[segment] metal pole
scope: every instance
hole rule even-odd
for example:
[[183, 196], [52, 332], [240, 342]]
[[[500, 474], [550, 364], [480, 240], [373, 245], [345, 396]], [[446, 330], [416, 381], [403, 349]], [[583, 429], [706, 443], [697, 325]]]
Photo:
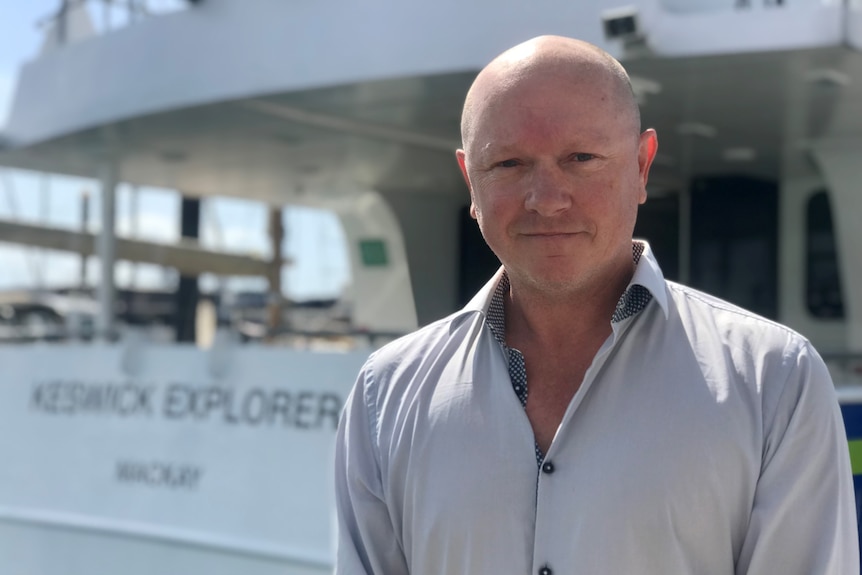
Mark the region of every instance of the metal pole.
[[103, 22], [104, 32], [109, 32], [111, 29], [111, 0], [103, 0]]
[[[175, 322], [176, 342], [196, 342], [196, 315], [199, 297], [198, 275], [186, 276], [181, 272], [175, 298], [176, 305]], [[200, 198], [185, 197], [181, 198], [181, 237], [197, 240], [199, 236], [200, 220]]]
[[[138, 186], [132, 186], [130, 192], [130, 219], [131, 225], [130, 234], [133, 239], [138, 239], [139, 235], [139, 190]], [[133, 262], [131, 268], [130, 286], [134, 289], [136, 288], [136, 283], [138, 267], [138, 262]]]
[[282, 245], [285, 235], [282, 208], [275, 206], [270, 206], [268, 216], [268, 229], [270, 237], [272, 252], [272, 259], [268, 276], [269, 290], [267, 301], [267, 321], [269, 333], [273, 334], [283, 327], [287, 327], [283, 319], [284, 301], [282, 293], [281, 271], [283, 262]]
[[[88, 228], [90, 198], [88, 190], [82, 190], [81, 195], [81, 212], [80, 231], [82, 235], [87, 234]], [[80, 288], [82, 293], [86, 290], [87, 284], [87, 273], [88, 253], [82, 250], [80, 264]]]
[[62, 0], [60, 8], [56, 17], [55, 27], [56, 33], [56, 38], [58, 46], [62, 46], [66, 43], [67, 31], [67, 23], [69, 8], [69, 0]]
[[[50, 175], [42, 173], [40, 184], [39, 215], [40, 224], [47, 226], [49, 221], [50, 207]], [[36, 248], [33, 252], [35, 263], [34, 268], [38, 270], [38, 274], [36, 280], [36, 289], [40, 291], [45, 289], [45, 266], [48, 255], [45, 250]]]
[[116, 250], [115, 219], [116, 210], [115, 201], [116, 188], [118, 181], [117, 165], [113, 159], [105, 159], [101, 167], [100, 174], [102, 197], [101, 216], [102, 223], [98, 241], [98, 255], [100, 259], [101, 275], [98, 291], [99, 301], [98, 334], [104, 339], [110, 341], [115, 337], [115, 292], [114, 267]]

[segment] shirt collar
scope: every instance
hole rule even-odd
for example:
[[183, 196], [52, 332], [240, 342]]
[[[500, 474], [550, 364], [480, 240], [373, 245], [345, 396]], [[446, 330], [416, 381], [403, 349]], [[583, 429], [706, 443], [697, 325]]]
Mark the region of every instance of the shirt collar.
[[639, 285], [645, 288], [656, 300], [661, 308], [666, 320], [669, 313], [667, 290], [665, 280], [661, 270], [648, 242], [644, 240], [633, 240], [633, 244], [643, 246], [643, 251], [639, 259], [636, 263], [636, 268], [627, 290], [635, 285]]
[[497, 288], [505, 274], [505, 269], [501, 266], [494, 275], [460, 311], [464, 313], [477, 311], [486, 314], [492, 298]]
[[[631, 280], [619, 302], [613, 318], [614, 322], [621, 321], [633, 314], [626, 315], [624, 311], [629, 307], [628, 302], [629, 298], [637, 297], [644, 290], [657, 301], [666, 319], [668, 315], [668, 307], [667, 294], [663, 275], [648, 242], [644, 240], [633, 240], [633, 259], [635, 263], [635, 271]], [[494, 297], [500, 289], [505, 288], [502, 283], [508, 284], [508, 279], [505, 273], [505, 269], [501, 266], [495, 274], [464, 307], [458, 315], [479, 312], [491, 319], [491, 308]], [[495, 320], [497, 332], [501, 327]], [[636, 285], [644, 289], [635, 289]]]

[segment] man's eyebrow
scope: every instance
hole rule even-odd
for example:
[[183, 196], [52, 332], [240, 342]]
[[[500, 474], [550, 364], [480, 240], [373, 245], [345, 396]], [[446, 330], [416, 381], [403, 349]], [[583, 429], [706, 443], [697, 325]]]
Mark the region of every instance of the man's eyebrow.
[[[571, 153], [580, 152], [598, 152], [600, 148], [604, 148], [613, 144], [615, 139], [605, 132], [598, 131], [599, 132], [583, 132], [574, 137], [570, 138], [563, 149]], [[506, 154], [519, 155], [524, 153], [522, 146], [515, 142], [502, 142], [498, 139], [494, 139], [476, 147], [474, 154], [478, 160], [489, 156], [508, 155]]]

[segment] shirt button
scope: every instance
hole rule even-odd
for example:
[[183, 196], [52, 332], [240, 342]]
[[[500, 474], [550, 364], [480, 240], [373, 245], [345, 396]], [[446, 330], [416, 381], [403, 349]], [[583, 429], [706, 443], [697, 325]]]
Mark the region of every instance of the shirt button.
[[539, 575], [552, 575], [552, 570], [547, 566], [543, 566], [545, 567], [540, 568], [538, 572]]
[[542, 465], [542, 471], [547, 474], [551, 474], [555, 471], [555, 467], [552, 461], [545, 461]]

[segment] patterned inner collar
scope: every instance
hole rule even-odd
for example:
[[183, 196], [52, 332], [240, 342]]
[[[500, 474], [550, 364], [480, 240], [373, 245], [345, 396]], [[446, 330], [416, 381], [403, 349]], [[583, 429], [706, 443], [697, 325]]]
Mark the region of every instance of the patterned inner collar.
[[[508, 275], [505, 270], [497, 286], [490, 302], [487, 314], [487, 320], [496, 340], [505, 347], [505, 300], [510, 288]], [[652, 294], [643, 285], [633, 284], [628, 287], [617, 302], [616, 308], [611, 319], [611, 323], [617, 323], [640, 312], [652, 300]], [[644, 244], [635, 240], [632, 244], [632, 253], [633, 261], [637, 266], [644, 251]]]

